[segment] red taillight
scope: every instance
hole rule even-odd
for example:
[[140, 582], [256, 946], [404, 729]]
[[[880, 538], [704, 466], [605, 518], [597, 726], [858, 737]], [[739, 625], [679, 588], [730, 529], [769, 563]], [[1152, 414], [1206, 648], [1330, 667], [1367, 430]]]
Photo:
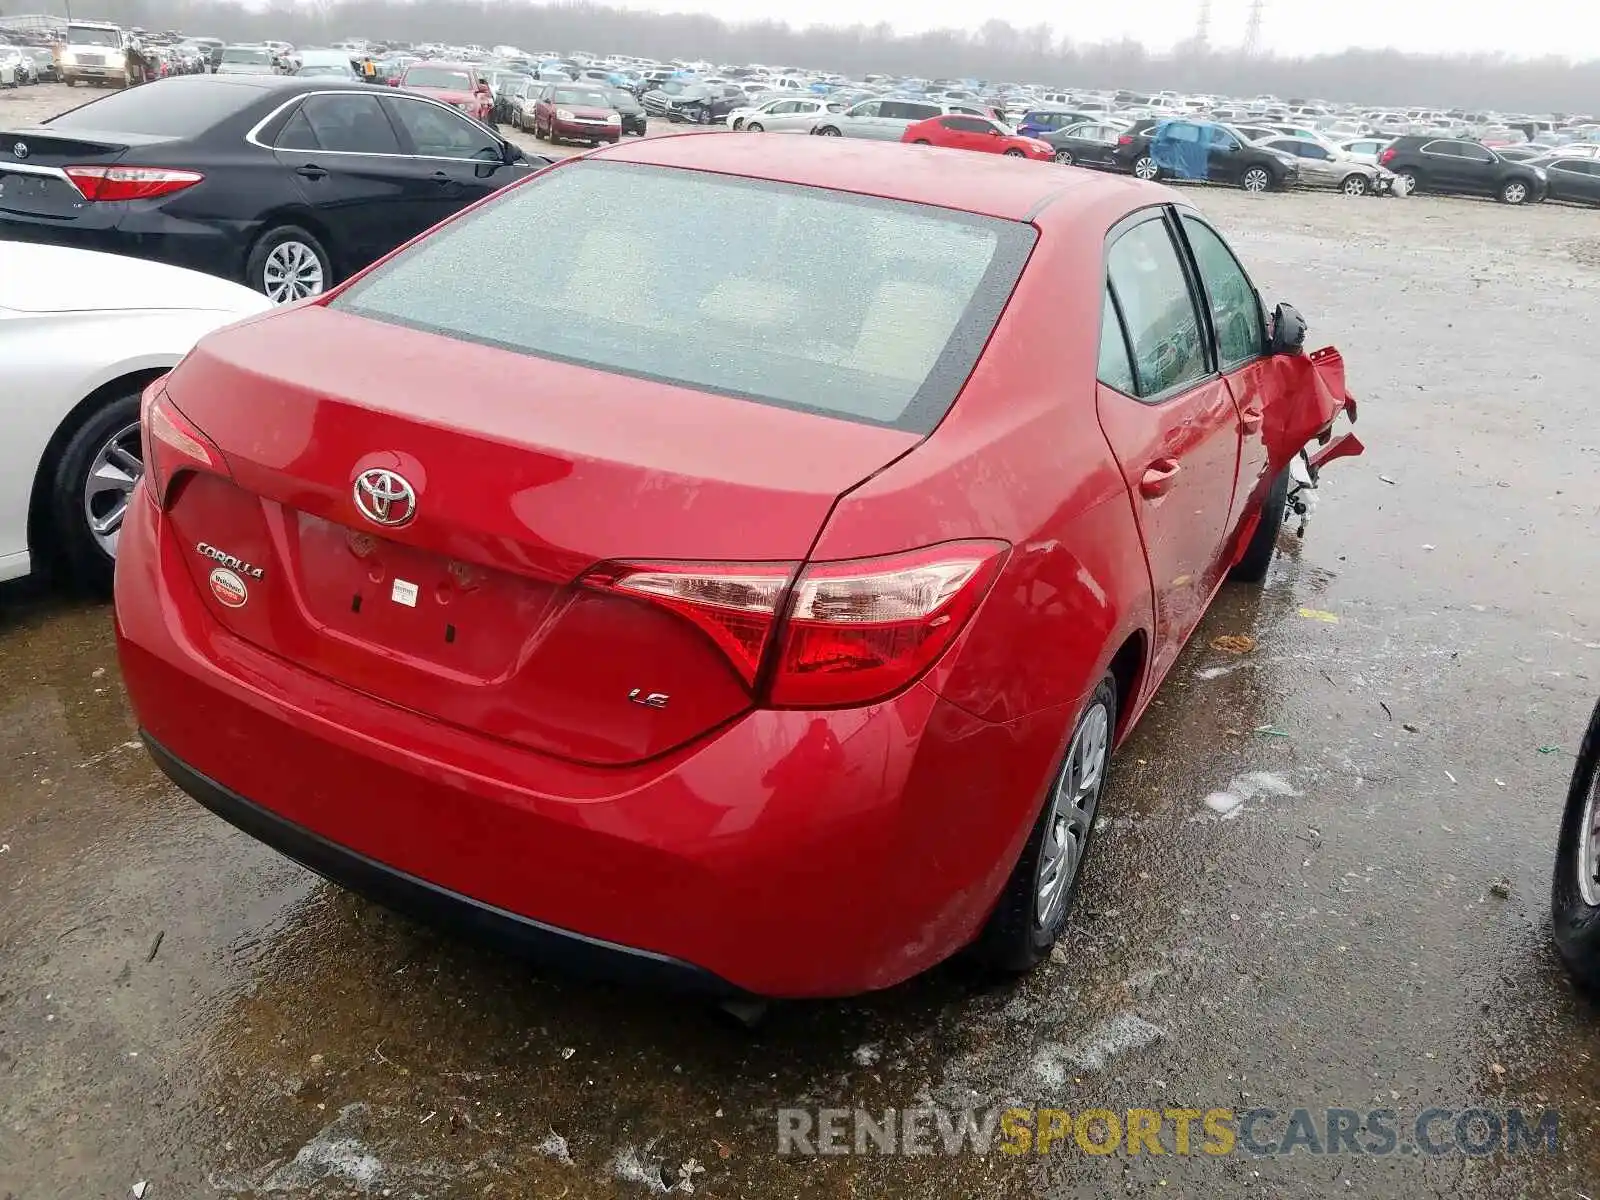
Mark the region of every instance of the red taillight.
[[229, 474], [224, 458], [214, 443], [174, 406], [164, 389], [163, 380], [158, 380], [145, 390], [141, 406], [141, 436], [147, 482], [158, 506], [164, 506], [172, 483], [182, 472], [200, 470], [224, 475]]
[[1125, 134], [1118, 137], [1118, 144], [1124, 146], [1133, 144], [1134, 138], [1130, 135]]
[[648, 600], [681, 615], [702, 629], [721, 649], [747, 684], [753, 684], [781, 601], [793, 575], [793, 564], [628, 563], [606, 565], [586, 575], [582, 582], [595, 588]]
[[1396, 150], [1392, 147], [1387, 147], [1380, 153], [1379, 160], [1380, 164], [1385, 166], [1396, 157]]
[[89, 202], [106, 202], [156, 198], [180, 191], [203, 181], [205, 175], [194, 171], [153, 167], [80, 165], [63, 167], [64, 172]]
[[794, 564], [625, 563], [604, 565], [582, 579], [586, 585], [656, 603], [694, 622], [725, 653], [747, 684], [755, 684], [770, 653], [763, 700], [774, 708], [812, 708], [860, 705], [890, 696], [921, 676], [956, 639], [992, 585], [1010, 549], [1003, 541], [952, 542], [883, 558], [815, 563], [804, 566], [796, 577]]

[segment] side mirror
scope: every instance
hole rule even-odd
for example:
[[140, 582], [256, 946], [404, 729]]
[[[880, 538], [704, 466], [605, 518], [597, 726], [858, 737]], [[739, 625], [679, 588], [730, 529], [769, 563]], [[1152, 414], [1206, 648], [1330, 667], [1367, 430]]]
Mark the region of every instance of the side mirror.
[[515, 164], [526, 160], [526, 156], [520, 147], [508, 141], [502, 144], [502, 159], [507, 164]]
[[1272, 314], [1269, 350], [1273, 355], [1296, 355], [1302, 352], [1307, 332], [1307, 325], [1303, 317], [1295, 307], [1286, 303], [1279, 303]]

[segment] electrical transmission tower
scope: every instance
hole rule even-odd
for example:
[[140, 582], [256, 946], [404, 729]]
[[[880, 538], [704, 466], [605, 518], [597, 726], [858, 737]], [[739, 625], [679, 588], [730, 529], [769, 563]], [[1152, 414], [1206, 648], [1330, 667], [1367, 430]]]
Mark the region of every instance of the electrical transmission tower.
[[1265, 0], [1250, 0], [1250, 4], [1243, 46], [1244, 55], [1251, 56], [1259, 53], [1261, 29]]
[[1193, 41], [1196, 47], [1202, 50], [1208, 47], [1210, 36], [1211, 14], [1211, 0], [1199, 0], [1196, 26]]

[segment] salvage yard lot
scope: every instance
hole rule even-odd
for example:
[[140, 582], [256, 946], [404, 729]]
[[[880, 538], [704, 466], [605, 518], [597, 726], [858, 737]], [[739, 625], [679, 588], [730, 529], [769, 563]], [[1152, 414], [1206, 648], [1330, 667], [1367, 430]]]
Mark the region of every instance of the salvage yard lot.
[[[1592, 1005], [1574, 995], [1548, 946], [1548, 883], [1557, 819], [1578, 736], [1600, 685], [1600, 435], [1587, 330], [1600, 313], [1600, 233], [1585, 211], [1430, 198], [1384, 200], [1195, 189], [1188, 194], [1228, 233], [1273, 301], [1289, 299], [1346, 358], [1368, 454], [1330, 471], [1304, 543], [1280, 558], [1263, 592], [1226, 588], [1142, 725], [1120, 754], [1073, 922], [1056, 959], [1015, 987], [984, 987], [956, 966], [874, 998], [780, 1009], [752, 1035], [687, 1004], [535, 973], [335, 890], [207, 814], [161, 779], [138, 746], [120, 692], [107, 608], [34, 589], [0, 595], [0, 1197], [117, 1196], [145, 1180], [153, 1200], [219, 1195], [642, 1196], [673, 1186], [719, 1197], [1035, 1195], [1494, 1196], [1589, 1195], [1600, 1167], [1593, 1089], [1600, 1025]], [[933, 1104], [962, 1107], [1359, 1109], [1558, 1110], [1559, 1151], [1510, 1157], [1091, 1157], [1067, 1143], [1048, 1156], [779, 1158], [777, 1109]], [[45, 86], [0, 94], [0, 121], [14, 125], [88, 96]], [[1255, 640], [1247, 654], [1211, 648], [1223, 634]]]

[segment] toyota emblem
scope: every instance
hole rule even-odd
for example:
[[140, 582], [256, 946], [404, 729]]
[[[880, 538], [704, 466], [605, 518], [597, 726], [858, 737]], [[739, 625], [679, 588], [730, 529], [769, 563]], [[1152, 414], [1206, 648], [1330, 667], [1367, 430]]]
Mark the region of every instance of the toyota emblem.
[[415, 515], [417, 507], [416, 495], [411, 484], [397, 473], [383, 469], [371, 469], [361, 473], [354, 483], [354, 501], [361, 514], [376, 524], [388, 527], [398, 527], [409, 523]]
[[23, 142], [19, 141], [12, 147], [12, 152], [17, 159], [23, 159], [27, 158], [30, 152], [28, 146]]

